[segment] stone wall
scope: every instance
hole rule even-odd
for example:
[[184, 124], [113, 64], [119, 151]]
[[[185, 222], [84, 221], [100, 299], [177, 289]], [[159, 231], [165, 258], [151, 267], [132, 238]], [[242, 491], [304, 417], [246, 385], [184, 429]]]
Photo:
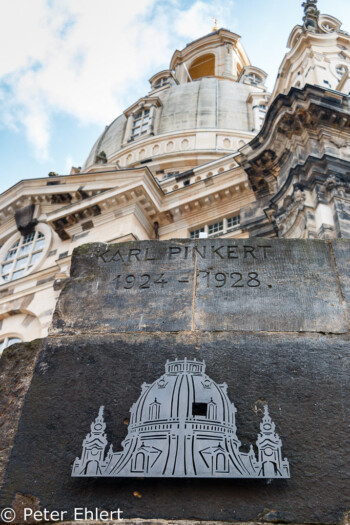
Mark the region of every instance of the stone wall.
[[[21, 514], [24, 507], [66, 511], [65, 520], [72, 520], [75, 508], [122, 510], [126, 523], [179, 523], [194, 522], [347, 523], [350, 506], [349, 481], [350, 417], [349, 346], [350, 285], [349, 241], [208, 240], [199, 241], [139, 242], [114, 245], [94, 244], [80, 247], [74, 253], [70, 278], [60, 295], [50, 336], [32, 347], [22, 346], [7, 350], [0, 362], [2, 370], [2, 402], [16, 398], [14, 376], [23, 374], [31, 382], [22, 406], [23, 387], [15, 404], [19, 420], [5, 446], [12, 450], [1, 494], [0, 506], [17, 509], [17, 523], [24, 523]], [[217, 384], [226, 383], [228, 396], [237, 409], [236, 424], [242, 452], [248, 453], [250, 444], [255, 445], [266, 403], [283, 445], [283, 456], [289, 459], [291, 479], [226, 479], [221, 476], [202, 478], [149, 477], [141, 474], [126, 478], [110, 477], [70, 477], [75, 458], [81, 456], [82, 443], [102, 404], [108, 441], [119, 452], [131, 426], [129, 409], [139, 399], [142, 383], [155, 384], [164, 373], [165, 361], [185, 358], [205, 362], [207, 375]], [[11, 424], [12, 412], [2, 410], [4, 430]]]

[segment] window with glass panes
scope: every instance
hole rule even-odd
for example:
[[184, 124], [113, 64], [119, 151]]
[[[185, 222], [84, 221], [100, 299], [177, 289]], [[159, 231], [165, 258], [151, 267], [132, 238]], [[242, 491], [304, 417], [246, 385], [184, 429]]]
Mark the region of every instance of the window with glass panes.
[[227, 230], [228, 230], [239, 227], [240, 223], [240, 216], [238, 215], [231, 217], [227, 219]]
[[1, 264], [1, 276], [4, 281], [12, 281], [21, 277], [28, 273], [41, 257], [45, 244], [45, 236], [39, 231], [35, 231], [25, 236], [21, 236], [10, 248]]
[[199, 229], [193, 230], [189, 232], [191, 239], [198, 239], [201, 232], [205, 233], [209, 236], [215, 237], [218, 236], [223, 235], [232, 231], [240, 228], [240, 214], [227, 218], [209, 225], [206, 225]]
[[262, 83], [262, 79], [257, 75], [255, 73], [251, 73], [246, 76], [246, 77], [251, 83], [256, 85]]
[[169, 77], [164, 77], [157, 81], [158, 82], [154, 85], [154, 89], [157, 89], [164, 86], [165, 85], [169, 83]]
[[131, 132], [132, 137], [136, 137], [147, 133], [149, 123], [150, 115], [150, 111], [148, 108], [137, 113], [134, 117], [133, 123], [132, 134]]
[[0, 356], [4, 350], [13, 344], [22, 342], [20, 338], [14, 337], [6, 337], [0, 341]]
[[208, 225], [208, 235], [212, 235], [223, 231], [223, 221], [221, 221]]
[[201, 233], [205, 232], [205, 228], [204, 227], [193, 231], [190, 231], [190, 238], [193, 239], [198, 239], [200, 234]]

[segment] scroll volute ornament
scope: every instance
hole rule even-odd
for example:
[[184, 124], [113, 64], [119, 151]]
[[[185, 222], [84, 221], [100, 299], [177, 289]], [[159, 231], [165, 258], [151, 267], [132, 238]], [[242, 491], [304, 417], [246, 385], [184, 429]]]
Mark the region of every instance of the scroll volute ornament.
[[272, 150], [266, 150], [254, 160], [251, 162], [251, 166], [247, 170], [248, 175], [252, 185], [253, 191], [257, 193], [261, 196], [269, 194], [275, 190], [275, 183], [279, 173], [280, 168], [279, 167], [276, 153]]

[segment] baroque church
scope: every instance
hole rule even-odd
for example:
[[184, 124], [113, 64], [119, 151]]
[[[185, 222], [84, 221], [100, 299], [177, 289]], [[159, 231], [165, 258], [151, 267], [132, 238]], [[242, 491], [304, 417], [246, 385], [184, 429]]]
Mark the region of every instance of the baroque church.
[[84, 243], [98, 241], [109, 243], [135, 240], [209, 237], [238, 238], [261, 237], [269, 238], [314, 239], [350, 238], [350, 124], [349, 103], [350, 81], [350, 34], [341, 29], [341, 21], [318, 11], [317, 0], [305, 0], [303, 22], [292, 30], [288, 42], [288, 51], [281, 64], [273, 92], [269, 93], [265, 85], [266, 73], [250, 62], [238, 35], [226, 29], [214, 27], [211, 33], [190, 43], [173, 54], [168, 68], [150, 77], [150, 90], [109, 124], [95, 143], [81, 168], [73, 168], [68, 176], [51, 172], [48, 177], [22, 181], [0, 195], [0, 351], [15, 342], [36, 339], [47, 335], [58, 295], [69, 275], [71, 256], [74, 248]]

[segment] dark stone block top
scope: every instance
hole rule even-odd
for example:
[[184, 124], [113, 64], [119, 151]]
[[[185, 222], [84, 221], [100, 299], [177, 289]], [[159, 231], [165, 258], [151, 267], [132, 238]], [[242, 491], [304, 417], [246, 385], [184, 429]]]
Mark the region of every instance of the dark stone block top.
[[[344, 333], [347, 329], [346, 311], [337, 276], [334, 254], [329, 243], [322, 241], [247, 239], [209, 239], [200, 241], [180, 240], [162, 242], [156, 241], [131, 242], [114, 245], [95, 244], [85, 245], [75, 250], [72, 261], [71, 277], [60, 296], [54, 318], [53, 333], [159, 331], [171, 332], [184, 330], [277, 331]], [[335, 253], [349, 249], [349, 240], [339, 247], [335, 244]]]

